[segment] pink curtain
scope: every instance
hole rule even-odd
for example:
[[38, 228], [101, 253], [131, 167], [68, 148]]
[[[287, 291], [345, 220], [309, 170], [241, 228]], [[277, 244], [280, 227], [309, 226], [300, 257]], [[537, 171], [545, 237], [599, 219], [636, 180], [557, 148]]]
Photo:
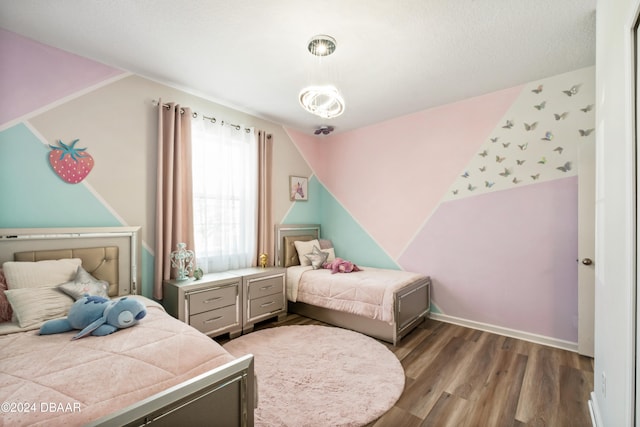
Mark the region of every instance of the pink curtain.
[[272, 135], [267, 134], [263, 131], [258, 131], [258, 225], [257, 229], [258, 235], [257, 256], [258, 264], [260, 255], [264, 253], [268, 254], [268, 265], [273, 265], [275, 257], [274, 238], [274, 227], [272, 219], [272, 196], [271, 192], [272, 184]]
[[162, 281], [172, 278], [172, 271], [170, 259], [170, 253], [175, 250], [178, 243], [182, 242], [186, 243], [188, 249], [194, 250], [193, 216], [191, 128], [191, 110], [172, 103], [164, 104], [159, 99], [158, 104], [158, 155], [156, 209], [156, 231], [154, 289], [153, 296], [157, 299], [163, 299], [163, 290]]

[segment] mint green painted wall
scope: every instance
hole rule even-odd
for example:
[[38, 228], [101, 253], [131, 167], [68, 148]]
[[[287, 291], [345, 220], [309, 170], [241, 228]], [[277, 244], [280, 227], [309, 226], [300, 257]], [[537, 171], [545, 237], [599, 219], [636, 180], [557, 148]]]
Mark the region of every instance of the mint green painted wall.
[[7, 228], [51, 227], [117, 226], [122, 225], [114, 216], [92, 193], [84, 184], [68, 184], [61, 180], [53, 171], [48, 162], [49, 147], [44, 144], [22, 123], [0, 132], [0, 182], [11, 185], [0, 185], [0, 227]]
[[[0, 132], [0, 184], [0, 228], [90, 227], [124, 226], [118, 219], [84, 184], [67, 184], [54, 173], [48, 162], [49, 147], [44, 144], [22, 123]], [[143, 247], [142, 254], [142, 273], [141, 294], [152, 297], [154, 256]]]
[[284, 224], [302, 224], [317, 223], [321, 224], [322, 237], [332, 240], [338, 256], [353, 262], [359, 265], [393, 269], [399, 269], [399, 267], [362, 228], [344, 208], [313, 175], [309, 181], [309, 200], [305, 202], [296, 202], [283, 221]]
[[313, 175], [309, 180], [308, 185], [308, 201], [298, 201], [294, 202], [292, 207], [287, 214], [283, 222], [285, 224], [315, 224], [322, 223], [322, 217], [321, 213], [322, 209], [324, 194], [326, 190]]

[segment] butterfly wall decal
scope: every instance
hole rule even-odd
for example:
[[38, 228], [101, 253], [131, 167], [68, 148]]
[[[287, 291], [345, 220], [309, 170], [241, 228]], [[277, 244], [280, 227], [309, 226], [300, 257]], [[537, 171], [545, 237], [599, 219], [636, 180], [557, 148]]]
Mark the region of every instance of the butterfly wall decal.
[[577, 94], [581, 85], [582, 84], [578, 84], [573, 86], [568, 90], [563, 90], [562, 92], [571, 97]]
[[[545, 94], [534, 99], [530, 95], [520, 114], [507, 113], [511, 119], [502, 118], [495, 125], [495, 129], [509, 129], [509, 134], [504, 130], [495, 132], [485, 140], [483, 146], [475, 152], [482, 160], [475, 157], [459, 177], [455, 187], [450, 189], [455, 197], [469, 197], [515, 187], [522, 189], [520, 185], [536, 184], [552, 179], [558, 179], [576, 173], [574, 163], [576, 154], [572, 144], [577, 144], [583, 140], [565, 135], [565, 131], [572, 132], [578, 131], [580, 137], [587, 137], [595, 133], [594, 124], [590, 122], [591, 115], [579, 115], [578, 109], [585, 113], [595, 110], [595, 103], [590, 104], [582, 103], [589, 93], [583, 91], [578, 77], [573, 85], [559, 86], [549, 87]], [[536, 84], [529, 87], [532, 93], [539, 94], [543, 92], [543, 85]], [[544, 172], [554, 169], [559, 171], [551, 174]], [[492, 166], [491, 158], [495, 158], [496, 166]], [[554, 142], [554, 145], [543, 143], [543, 141]], [[560, 92], [566, 94], [566, 99]], [[461, 179], [467, 179], [466, 183]]]
[[561, 171], [563, 172], [567, 172], [571, 170], [571, 162], [566, 162], [565, 164], [561, 166], [556, 168], [556, 169]]
[[544, 101], [539, 104], [535, 105], [534, 106], [535, 109], [540, 110], [544, 109], [546, 105], [546, 101]]

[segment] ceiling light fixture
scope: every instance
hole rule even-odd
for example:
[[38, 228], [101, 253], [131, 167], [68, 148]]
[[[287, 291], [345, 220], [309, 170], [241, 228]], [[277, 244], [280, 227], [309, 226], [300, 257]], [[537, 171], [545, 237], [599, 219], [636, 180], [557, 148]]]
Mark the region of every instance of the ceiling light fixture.
[[335, 51], [336, 47], [336, 42], [334, 38], [330, 36], [326, 35], [316, 35], [309, 41], [308, 45], [308, 49], [310, 53], [316, 56], [326, 56], [331, 55]]
[[[344, 100], [337, 89], [331, 85], [315, 85], [304, 88], [299, 94], [299, 100], [302, 107], [309, 112], [326, 119], [336, 117], [340, 115], [344, 112], [345, 106]], [[307, 48], [309, 52], [314, 56], [323, 57], [330, 55], [335, 51], [337, 45], [336, 41], [333, 37], [326, 35], [316, 35], [309, 40]]]
[[314, 131], [314, 134], [317, 135], [322, 135], [320, 134], [327, 135], [335, 130], [333, 126], [332, 126], [322, 125]]
[[309, 112], [323, 118], [328, 119], [339, 116], [344, 112], [345, 106], [343, 98], [335, 87], [331, 86], [310, 86], [302, 90], [299, 95], [299, 100], [302, 107]]

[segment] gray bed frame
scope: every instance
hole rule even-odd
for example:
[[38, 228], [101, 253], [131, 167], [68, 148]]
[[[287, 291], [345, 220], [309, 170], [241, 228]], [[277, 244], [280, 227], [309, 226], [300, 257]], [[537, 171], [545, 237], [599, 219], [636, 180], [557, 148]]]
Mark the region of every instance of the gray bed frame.
[[[359, 332], [382, 340], [391, 343], [396, 346], [404, 336], [405, 336], [426, 319], [430, 311], [430, 278], [426, 277], [423, 279], [412, 283], [398, 290], [394, 295], [394, 321], [390, 323], [348, 313], [311, 305], [305, 303], [288, 301], [288, 311], [330, 324]], [[285, 267], [284, 253], [285, 237], [290, 236], [310, 236], [321, 237], [319, 224], [281, 224], [275, 226], [275, 246], [276, 257], [275, 261], [277, 266]]]
[[[139, 426], [151, 424], [155, 426], [193, 425], [217, 425], [250, 427], [254, 425], [254, 409], [257, 403], [253, 355], [247, 355], [137, 402], [93, 422], [90, 426]], [[119, 254], [119, 295], [139, 294], [141, 255], [140, 227], [99, 227], [95, 228], [48, 228], [26, 229], [0, 229], [0, 263], [13, 260], [16, 252], [117, 246]]]

